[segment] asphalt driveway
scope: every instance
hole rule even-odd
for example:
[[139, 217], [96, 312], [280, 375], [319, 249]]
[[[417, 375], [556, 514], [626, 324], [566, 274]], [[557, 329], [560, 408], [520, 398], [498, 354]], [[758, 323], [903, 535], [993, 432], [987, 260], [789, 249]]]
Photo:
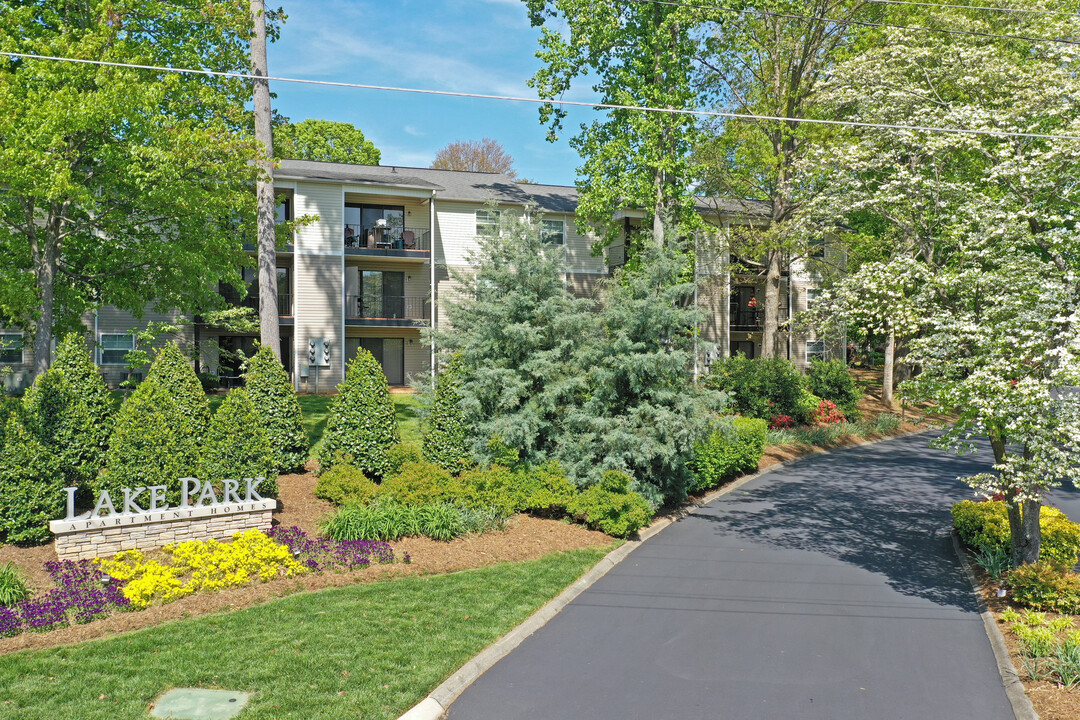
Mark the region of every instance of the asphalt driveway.
[[808, 458], [765, 476], [693, 513], [650, 539], [473, 684], [450, 706], [449, 720], [511, 720], [516, 718], [584, 720], [676, 719], [759, 720], [829, 719], [1002, 720], [1013, 718], [977, 608], [948, 538], [949, 504], [972, 494], [955, 476], [981, 471], [990, 464], [989, 448], [961, 458], [928, 448], [925, 434]]

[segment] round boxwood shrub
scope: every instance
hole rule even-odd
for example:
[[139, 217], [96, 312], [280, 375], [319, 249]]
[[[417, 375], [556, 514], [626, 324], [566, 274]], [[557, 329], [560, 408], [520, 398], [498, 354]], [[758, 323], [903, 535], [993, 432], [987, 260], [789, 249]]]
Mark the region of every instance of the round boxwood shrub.
[[571, 501], [567, 509], [569, 514], [581, 519], [590, 526], [614, 537], [627, 537], [648, 523], [652, 516], [651, 507], [643, 497], [630, 490], [631, 477], [620, 471], [609, 470], [604, 473], [600, 482], [586, 489]]
[[189, 362], [175, 342], [170, 342], [163, 346], [156, 355], [145, 381], [139, 385], [153, 383], [169, 390], [173, 398], [178, 415], [186, 418], [183, 431], [191, 433], [195, 443], [200, 446], [210, 420], [209, 405], [201, 384]]
[[386, 475], [391, 476], [397, 474], [406, 463], [414, 463], [423, 461], [422, 452], [416, 445], [409, 443], [399, 443], [390, 447], [387, 451], [387, 470]]
[[275, 455], [259, 416], [245, 389], [238, 388], [231, 391], [214, 414], [209, 425], [201, 458], [199, 478], [205, 481], [212, 481], [220, 489], [220, 481], [227, 479], [264, 478], [257, 491], [264, 497], [277, 497], [278, 491]]
[[790, 361], [782, 358], [758, 358], [750, 359], [740, 355], [715, 361], [705, 381], [706, 387], [726, 392], [732, 403], [730, 410], [738, 414], [768, 421], [781, 414], [799, 418], [804, 417], [799, 405], [804, 393], [804, 378]]
[[308, 446], [303, 424], [303, 415], [293, 387], [280, 361], [269, 346], [262, 346], [254, 356], [248, 360], [244, 377], [245, 387], [259, 418], [260, 423], [265, 429], [273, 451], [276, 471], [282, 474], [302, 469], [308, 457]]
[[565, 514], [568, 506], [576, 495], [577, 489], [571, 482], [561, 464], [555, 460], [535, 466], [519, 469], [515, 478], [516, 508], [518, 512], [527, 512], [544, 516], [557, 516]]
[[394, 404], [390, 398], [388, 383], [379, 363], [370, 352], [361, 348], [347, 367], [344, 381], [337, 387], [338, 393], [330, 405], [329, 416], [318, 456], [320, 473], [330, 469], [338, 452], [353, 456], [356, 466], [368, 477], [383, 477], [389, 471], [388, 449], [399, 441]]
[[430, 413], [423, 427], [423, 449], [424, 459], [439, 466], [456, 475], [469, 466], [472, 460], [468, 447], [464, 413], [461, 407], [462, 397], [458, 389], [463, 361], [460, 354], [456, 354], [436, 378], [434, 396]]
[[[953, 505], [951, 510], [955, 527], [962, 541], [974, 549], [985, 552], [998, 552], [1011, 555], [1011, 535], [1006, 504], [1001, 501], [963, 501]], [[1040, 511], [1041, 546], [1040, 557], [1070, 568], [1076, 565], [1080, 554], [1080, 524], [1073, 522], [1058, 509], [1044, 506]]]
[[824, 400], [832, 401], [850, 422], [856, 422], [859, 418], [858, 402], [863, 395], [842, 359], [826, 360], [815, 359], [808, 365], [807, 382], [810, 392]]
[[732, 421], [731, 426], [717, 429], [706, 441], [695, 446], [695, 453], [690, 465], [694, 475], [689, 492], [700, 492], [714, 488], [744, 472], [756, 470], [766, 443], [767, 428], [765, 421], [754, 418], [737, 417]]
[[199, 447], [195, 440], [194, 419], [182, 414], [171, 390], [148, 377], [121, 406], [110, 438], [105, 471], [92, 482], [95, 495], [106, 489], [113, 495], [121, 488], [143, 486], [164, 485], [169, 488], [168, 502], [175, 505], [179, 500], [179, 478], [196, 476], [198, 472]]
[[361, 505], [367, 505], [374, 501], [379, 491], [379, 486], [364, 476], [362, 472], [352, 464], [352, 457], [345, 456], [338, 459], [330, 470], [320, 476], [316, 484], [315, 495], [336, 505], [343, 505], [350, 503]]
[[494, 508], [502, 517], [508, 517], [518, 511], [519, 502], [517, 482], [521, 473], [500, 465], [493, 465], [485, 468], [476, 468], [462, 473], [458, 479], [457, 500], [462, 506], [472, 509]]
[[398, 473], [385, 479], [379, 488], [379, 497], [405, 505], [415, 506], [455, 500], [460, 494], [458, 483], [448, 472], [436, 465], [423, 461], [406, 463], [399, 469]]
[[28, 429], [18, 413], [14, 413], [8, 419], [5, 429], [5, 441], [3, 450], [0, 454], [0, 534], [6, 542], [22, 544], [46, 542], [52, 537], [48, 527], [48, 521], [64, 517], [66, 500], [64, 490], [66, 480], [61, 461]]

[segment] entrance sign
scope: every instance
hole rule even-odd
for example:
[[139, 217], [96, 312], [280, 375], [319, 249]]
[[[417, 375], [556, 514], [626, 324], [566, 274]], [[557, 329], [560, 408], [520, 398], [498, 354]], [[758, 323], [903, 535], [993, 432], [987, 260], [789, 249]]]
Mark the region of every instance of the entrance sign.
[[269, 528], [278, 501], [260, 496], [257, 488], [265, 478], [227, 479], [220, 484], [221, 496], [213, 483], [182, 477], [180, 504], [173, 506], [166, 501], [167, 486], [162, 485], [121, 489], [118, 493], [101, 492], [92, 511], [76, 514], [74, 504], [75, 488], [66, 488], [66, 518], [50, 521], [50, 529], [56, 536], [56, 550], [60, 559], [88, 559], [130, 549], [152, 549], [173, 542], [210, 539], [229, 540], [236, 531]]

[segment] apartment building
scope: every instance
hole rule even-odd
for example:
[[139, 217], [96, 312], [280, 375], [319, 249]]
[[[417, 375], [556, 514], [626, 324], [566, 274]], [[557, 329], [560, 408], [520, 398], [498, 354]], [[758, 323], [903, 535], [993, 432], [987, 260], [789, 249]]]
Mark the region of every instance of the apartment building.
[[[281, 324], [282, 358], [299, 392], [329, 391], [342, 380], [345, 366], [362, 346], [378, 358], [391, 385], [402, 385], [431, 364], [432, 349], [422, 341], [421, 329], [442, 322], [446, 302], [456, 296], [453, 270], [469, 270], [477, 237], [497, 232], [504, 215], [538, 214], [545, 240], [563, 247], [566, 286], [577, 294], [592, 294], [599, 281], [625, 262], [629, 237], [642, 226], [643, 212], [625, 211], [613, 219], [622, 225], [621, 238], [600, 256], [592, 254], [595, 235], [576, 232], [577, 188], [516, 182], [503, 174], [284, 160], [274, 174], [280, 221], [309, 217], [278, 255], [278, 310]], [[703, 367], [712, 357], [740, 351], [751, 357], [761, 354], [764, 295], [762, 278], [753, 271], [740, 275], [729, 272], [724, 234], [735, 225], [768, 224], [768, 208], [754, 202], [702, 199], [698, 208], [713, 231], [702, 234], [698, 268], [702, 288], [696, 301], [709, 311], [703, 331]], [[115, 385], [128, 374], [122, 356], [136, 345], [131, 329], [169, 316], [139, 318], [105, 307], [85, 322], [93, 338], [95, 360], [109, 383]], [[178, 339], [181, 345], [199, 347], [198, 368], [229, 378], [238, 374], [237, 354], [250, 355], [257, 336], [234, 334], [202, 323], [185, 327]], [[816, 279], [804, 264], [794, 264], [782, 283], [781, 308], [796, 313], [812, 301]], [[22, 347], [17, 333], [7, 333], [0, 359], [9, 388], [25, 387], [29, 380], [29, 348]], [[789, 357], [801, 366], [812, 356], [836, 353], [816, 338], [789, 338]], [[253, 270], [247, 275], [251, 290], [246, 298], [230, 298], [253, 307], [258, 303]]]

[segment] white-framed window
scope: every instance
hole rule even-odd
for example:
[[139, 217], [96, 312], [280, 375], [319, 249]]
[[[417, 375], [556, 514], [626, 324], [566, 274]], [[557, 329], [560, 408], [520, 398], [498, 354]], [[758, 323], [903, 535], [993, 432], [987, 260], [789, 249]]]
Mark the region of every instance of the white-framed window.
[[812, 308], [819, 298], [821, 294], [821, 290], [816, 288], [808, 288], [806, 291], [806, 309], [808, 310]]
[[810, 341], [806, 341], [806, 362], [809, 363], [814, 359], [825, 360], [825, 342], [822, 340], [814, 340]]
[[564, 222], [561, 220], [553, 220], [543, 219], [541, 222], [541, 238], [544, 243], [563, 245], [565, 237]]
[[475, 217], [476, 221], [476, 234], [479, 236], [494, 237], [498, 235], [500, 231], [501, 211], [497, 210], [484, 209], [476, 211]]
[[135, 349], [135, 338], [133, 333], [117, 334], [101, 333], [100, 340], [99, 365], [121, 365], [126, 364], [125, 355]]
[[22, 333], [0, 333], [0, 364], [22, 364], [23, 360], [23, 345], [24, 339]]

